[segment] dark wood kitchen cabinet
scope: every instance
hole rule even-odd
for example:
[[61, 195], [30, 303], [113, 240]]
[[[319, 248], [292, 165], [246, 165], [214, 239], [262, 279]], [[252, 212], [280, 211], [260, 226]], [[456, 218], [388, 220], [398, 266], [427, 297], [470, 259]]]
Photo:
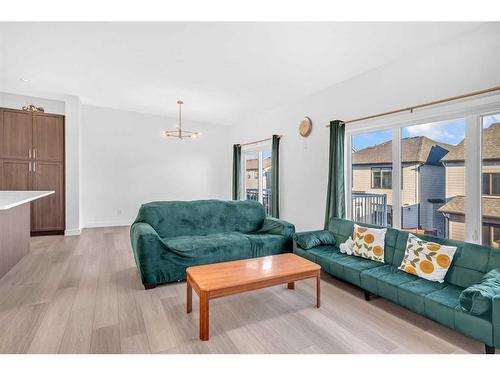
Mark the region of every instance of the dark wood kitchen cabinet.
[[42, 198], [31, 203], [31, 235], [54, 234], [63, 234], [65, 229], [65, 195], [64, 160], [65, 156], [64, 139], [64, 116], [60, 115], [0, 108], [0, 190], [54, 190], [55, 194]]

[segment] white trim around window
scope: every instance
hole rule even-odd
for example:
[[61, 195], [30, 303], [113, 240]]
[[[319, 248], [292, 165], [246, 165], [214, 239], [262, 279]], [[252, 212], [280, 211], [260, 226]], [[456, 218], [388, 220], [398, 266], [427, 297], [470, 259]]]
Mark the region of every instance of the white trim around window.
[[345, 136], [345, 171], [346, 211], [347, 219], [352, 217], [351, 197], [352, 191], [352, 136], [382, 130], [392, 130], [392, 161], [393, 227], [399, 229], [401, 225], [401, 129], [405, 127], [459, 118], [464, 118], [466, 123], [465, 130], [465, 184], [466, 198], [465, 202], [466, 216], [466, 242], [481, 243], [482, 218], [481, 202], [482, 192], [482, 149], [481, 145], [482, 133], [482, 117], [487, 115], [500, 113], [500, 95], [491, 95], [477, 99], [471, 99], [445, 105], [436, 106], [432, 108], [423, 109], [410, 113], [392, 116], [351, 125], [346, 125]]

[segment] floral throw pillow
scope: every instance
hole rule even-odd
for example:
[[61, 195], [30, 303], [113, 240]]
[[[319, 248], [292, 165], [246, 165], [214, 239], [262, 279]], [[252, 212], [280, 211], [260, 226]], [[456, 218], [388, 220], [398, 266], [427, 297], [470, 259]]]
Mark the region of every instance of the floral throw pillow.
[[409, 235], [403, 260], [399, 268], [408, 273], [413, 274], [431, 281], [442, 283], [450, 266], [457, 247], [453, 246], [446, 246], [431, 242], [426, 241], [419, 238], [412, 234]]
[[365, 227], [354, 224], [354, 229], [352, 239], [352, 255], [353, 255], [379, 262], [384, 263], [384, 254], [385, 236], [387, 229], [378, 229]]

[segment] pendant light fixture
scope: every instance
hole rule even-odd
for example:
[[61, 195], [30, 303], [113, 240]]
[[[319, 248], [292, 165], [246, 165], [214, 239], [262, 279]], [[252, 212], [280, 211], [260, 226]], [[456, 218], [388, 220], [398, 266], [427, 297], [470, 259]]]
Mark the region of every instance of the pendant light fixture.
[[190, 139], [195, 138], [201, 134], [200, 132], [196, 132], [192, 131], [182, 130], [182, 105], [184, 104], [182, 100], [178, 100], [177, 102], [179, 109], [179, 118], [177, 126], [177, 130], [168, 130], [163, 132], [163, 135], [167, 137], [173, 137], [177, 138], [181, 140], [186, 139]]

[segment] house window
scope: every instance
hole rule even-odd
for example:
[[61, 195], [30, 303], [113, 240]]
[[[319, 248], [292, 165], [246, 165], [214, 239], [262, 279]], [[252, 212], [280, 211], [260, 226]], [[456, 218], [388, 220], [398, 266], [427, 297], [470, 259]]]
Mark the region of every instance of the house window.
[[371, 168], [372, 178], [372, 189], [392, 189], [392, 168]]
[[500, 173], [483, 173], [483, 178], [482, 185], [483, 195], [492, 195], [496, 196], [500, 195]]
[[242, 150], [242, 156], [244, 172], [243, 175], [247, 177], [242, 182], [243, 185], [241, 190], [243, 195], [240, 199], [247, 200], [254, 200], [263, 204], [268, 215], [271, 215], [271, 202], [272, 198], [271, 179], [272, 172], [271, 155], [272, 151], [270, 145], [250, 149]]
[[356, 135], [351, 138], [352, 147], [351, 160], [351, 204], [352, 208], [351, 215], [352, 220], [359, 222], [384, 226], [391, 226], [392, 222], [392, 196], [391, 192], [392, 180], [392, 160], [391, 131], [379, 131]]
[[422, 124], [401, 128], [401, 134], [400, 141], [402, 158], [401, 163], [401, 170], [402, 180], [400, 192], [401, 208], [401, 228], [405, 230], [428, 234], [443, 237], [463, 240], [465, 220], [465, 165], [464, 161], [465, 131], [466, 123], [464, 117], [442, 121]]

